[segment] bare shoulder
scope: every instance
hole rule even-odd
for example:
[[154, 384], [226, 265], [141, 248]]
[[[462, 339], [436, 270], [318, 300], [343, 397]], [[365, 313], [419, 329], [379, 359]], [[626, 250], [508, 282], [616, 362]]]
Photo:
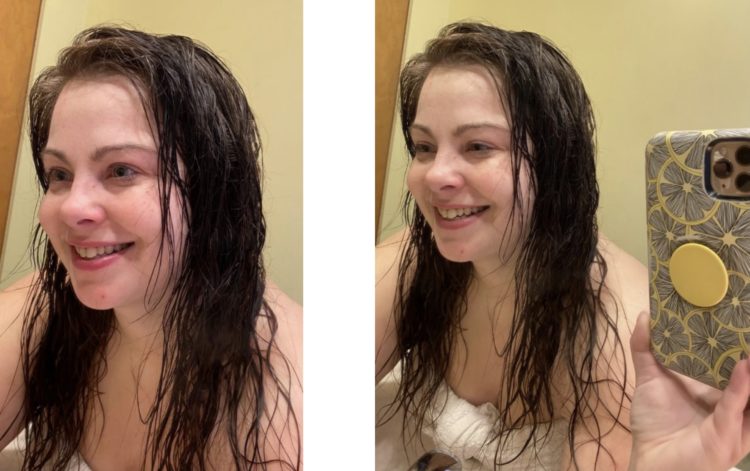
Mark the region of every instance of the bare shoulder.
[[11, 358], [5, 355], [10, 350], [20, 353], [20, 344], [24, 310], [30, 294], [32, 287], [35, 282], [34, 274], [30, 274], [22, 278], [0, 292], [0, 348], [3, 354], [0, 358]]
[[279, 350], [284, 354], [301, 377], [302, 371], [302, 344], [303, 330], [302, 307], [293, 300], [276, 285], [269, 280], [266, 285], [265, 299], [275, 316], [277, 323], [277, 329], [275, 342]]
[[0, 405], [0, 450], [4, 448], [17, 434], [21, 427], [20, 414], [23, 405], [24, 387], [20, 366], [21, 352], [21, 341], [25, 306], [30, 293], [35, 282], [35, 274], [30, 274], [17, 281], [7, 288], [0, 292]]
[[[632, 394], [635, 384], [634, 370], [630, 348], [630, 339], [639, 314], [649, 309], [648, 276], [646, 266], [604, 236], [600, 236], [598, 248], [606, 264], [606, 273], [601, 293], [602, 306], [604, 311], [599, 318], [602, 325], [598, 326], [599, 337], [596, 362], [596, 378], [614, 384], [624, 385], [626, 394]], [[629, 407], [629, 402], [619, 394], [622, 388], [608, 389], [601, 398], [606, 406], [608, 398], [610, 409], [618, 408], [625, 406]], [[627, 425], [629, 417], [626, 413], [620, 417]], [[598, 277], [594, 273], [595, 286]]]
[[[10, 348], [12, 344], [14, 352], [17, 346], [20, 355], [20, 345], [21, 333], [24, 319], [24, 315], [31, 292], [37, 281], [37, 277], [36, 273], [32, 273], [21, 278], [0, 292], [0, 341], [3, 349]], [[0, 358], [8, 358], [5, 356], [0, 354]]]
[[[647, 269], [642, 263], [605, 237], [600, 235], [598, 249], [606, 265], [603, 281], [600, 267], [592, 267], [592, 279], [595, 290], [603, 282], [600, 297], [602, 312], [598, 319], [596, 344], [594, 350], [592, 381], [584, 398], [583, 417], [575, 431], [575, 458], [581, 469], [626, 470], [628, 465], [631, 442], [629, 427], [630, 399], [634, 390], [635, 381], [630, 348], [630, 338], [639, 313], [649, 309]], [[582, 406], [574, 403], [569, 384], [565, 383], [566, 398], [564, 409], [571, 413], [574, 408]], [[573, 461], [567, 450], [564, 460], [568, 465]], [[582, 348], [588, 343], [577, 339]]]
[[408, 240], [408, 234], [406, 230], [402, 230], [382, 242], [376, 246], [376, 304], [384, 300], [384, 304], [392, 303], [393, 297], [395, 293], [398, 279], [399, 264]]
[[397, 344], [394, 315], [400, 263], [407, 240], [407, 230], [402, 230], [387, 239], [376, 246], [376, 277], [375, 281], [376, 295], [375, 303], [376, 317], [375, 321], [376, 325], [375, 352], [376, 360], [375, 369], [376, 383], [394, 367], [398, 360], [395, 354]]
[[[260, 429], [262, 436], [260, 442], [264, 459], [269, 461], [268, 470], [301, 470], [303, 401], [302, 396], [302, 308], [274, 283], [267, 279], [264, 299], [268, 308], [258, 319], [257, 333], [261, 348], [268, 356], [271, 368], [263, 378], [264, 392], [264, 411], [261, 418]], [[276, 328], [272, 336], [272, 325], [271, 319], [275, 319]]]
[[21, 312], [35, 280], [35, 274], [29, 274], [18, 280], [0, 292], [0, 322], [4, 323], [7, 319], [12, 319], [18, 316]]
[[638, 260], [617, 246], [605, 237], [600, 235], [599, 249], [607, 264], [607, 274], [605, 280], [606, 289], [620, 303], [631, 333], [639, 312], [649, 310], [648, 276], [647, 268]]
[[[35, 280], [35, 274], [31, 274], [22, 278], [0, 292], [0, 347], [4, 350], [12, 347], [14, 352], [17, 346], [20, 355], [20, 345], [21, 331], [23, 323], [23, 313]], [[8, 358], [3, 355], [0, 358]]]
[[377, 273], [377, 282], [380, 282], [383, 277], [393, 276], [393, 273], [398, 271], [398, 263], [401, 254], [408, 240], [409, 235], [407, 229], [402, 229], [381, 242], [375, 246], [375, 269]]

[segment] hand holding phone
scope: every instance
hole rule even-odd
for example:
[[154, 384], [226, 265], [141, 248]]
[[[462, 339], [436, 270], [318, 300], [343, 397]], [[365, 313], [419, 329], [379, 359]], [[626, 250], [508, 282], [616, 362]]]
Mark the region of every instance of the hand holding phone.
[[[636, 377], [636, 387], [633, 399], [630, 420], [633, 439], [629, 471], [691, 470], [712, 471], [727, 471], [750, 452], [750, 411], [745, 410], [750, 390], [750, 364], [748, 360], [740, 361], [732, 374], [730, 382], [723, 392], [668, 372], [659, 366], [649, 348], [648, 315], [643, 312], [637, 322], [630, 343]], [[705, 389], [709, 389], [715, 394], [705, 394]]]

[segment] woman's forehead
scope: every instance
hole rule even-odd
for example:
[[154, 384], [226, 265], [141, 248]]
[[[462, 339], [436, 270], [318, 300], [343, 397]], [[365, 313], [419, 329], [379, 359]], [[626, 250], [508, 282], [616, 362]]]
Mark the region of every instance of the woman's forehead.
[[66, 83], [60, 93], [54, 107], [51, 119], [48, 145], [53, 145], [59, 141], [63, 144], [78, 145], [90, 144], [99, 146], [106, 145], [134, 144], [146, 147], [158, 148], [158, 140], [149, 117], [150, 112], [143, 102], [143, 95], [131, 79], [122, 75], [108, 74], [76, 77]]
[[509, 120], [495, 78], [489, 73], [485, 67], [478, 65], [440, 65], [433, 68], [429, 73], [421, 89], [415, 117], [413, 124], [425, 124], [436, 119], [454, 119], [458, 122], [485, 122], [509, 129]]

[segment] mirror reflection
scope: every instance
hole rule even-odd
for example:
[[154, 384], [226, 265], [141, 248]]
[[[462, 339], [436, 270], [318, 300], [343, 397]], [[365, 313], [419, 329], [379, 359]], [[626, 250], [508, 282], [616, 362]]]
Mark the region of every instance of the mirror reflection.
[[[733, 59], [749, 38], [736, 12], [717, 12], [709, 5], [652, 5], [637, 1], [614, 10], [591, 2], [561, 5], [520, 2], [411, 2], [401, 79], [402, 93], [396, 107], [377, 251], [376, 362], [378, 414], [377, 469], [405, 468], [430, 447], [445, 448], [473, 469], [497, 469], [501, 466], [591, 469], [628, 466], [631, 438], [629, 431], [633, 389], [630, 337], [634, 353], [648, 353], [648, 327], [645, 318], [635, 328], [638, 314], [649, 309], [646, 235], [644, 149], [650, 137], [662, 130], [744, 127], [750, 123], [750, 111], [736, 106], [750, 98], [741, 78], [748, 73], [747, 65]], [[606, 465], [593, 458], [604, 448]], [[659, 378], [666, 392], [672, 379]], [[402, 210], [408, 187], [410, 208]]]

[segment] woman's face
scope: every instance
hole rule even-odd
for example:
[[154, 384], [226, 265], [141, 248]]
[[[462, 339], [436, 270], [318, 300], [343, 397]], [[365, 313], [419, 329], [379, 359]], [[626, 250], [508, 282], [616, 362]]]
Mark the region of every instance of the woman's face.
[[[39, 220], [60, 259], [66, 268], [76, 294], [82, 303], [94, 309], [127, 308], [143, 310], [155, 307], [146, 303], [147, 288], [157, 260], [161, 260], [161, 267], [151, 282], [154, 294], [158, 297], [168, 288], [167, 246], [161, 259], [158, 252], [162, 242], [162, 217], [160, 205], [157, 146], [137, 90], [129, 80], [121, 76], [103, 76], [94, 78], [75, 79], [66, 84], [59, 96], [52, 115], [48, 143], [41, 156], [49, 187], [40, 204]], [[184, 234], [178, 198], [173, 192], [171, 199], [172, 230], [175, 235], [175, 253], [178, 261]]]
[[457, 262], [480, 262], [485, 260], [497, 265], [499, 257], [511, 256], [519, 241], [519, 215], [531, 205], [528, 191], [528, 172], [525, 164], [521, 166], [519, 199], [522, 203], [521, 212], [516, 208], [515, 222], [510, 224], [510, 214], [514, 204], [511, 147], [510, 118], [506, 115], [494, 80], [485, 68], [478, 66], [438, 66], [431, 71], [423, 84], [414, 121], [410, 129], [416, 151], [407, 175], [408, 188], [433, 231], [437, 246], [441, 254], [448, 259]]

